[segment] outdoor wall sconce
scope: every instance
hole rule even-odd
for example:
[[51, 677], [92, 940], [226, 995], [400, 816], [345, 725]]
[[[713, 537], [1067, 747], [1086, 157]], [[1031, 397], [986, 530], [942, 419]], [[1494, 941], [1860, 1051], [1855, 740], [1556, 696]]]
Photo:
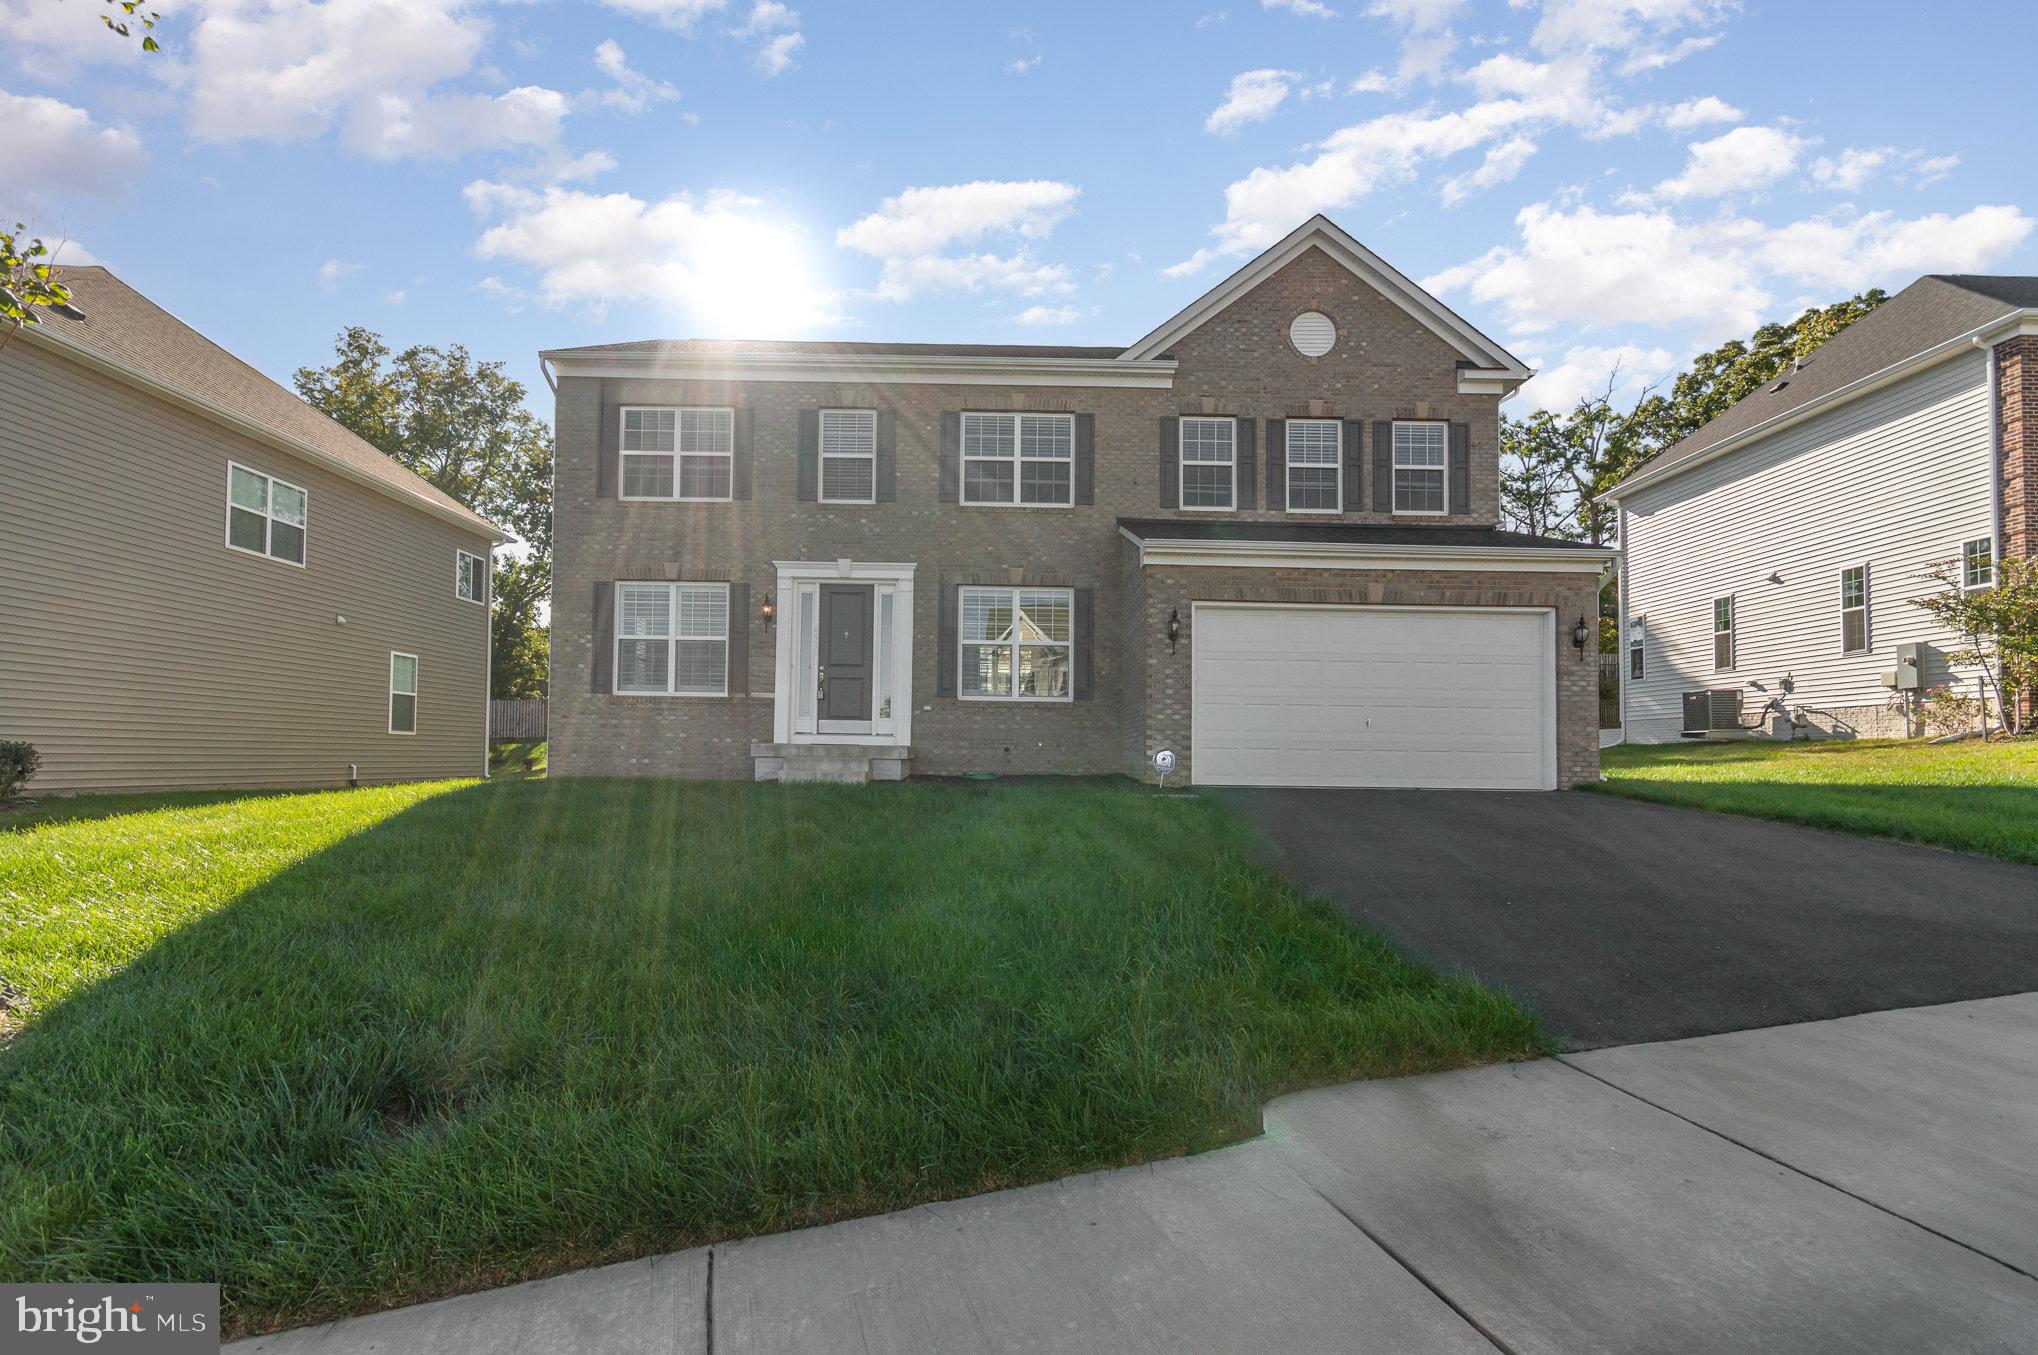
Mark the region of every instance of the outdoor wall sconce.
[[1591, 629], [1585, 617], [1581, 614], [1572, 633], [1573, 644], [1582, 654], [1592, 633]]
[[1181, 629], [1181, 624], [1178, 609], [1172, 609], [1166, 624], [1165, 635], [1169, 643], [1171, 655], [1175, 652]]
[[760, 615], [767, 624], [775, 624], [776, 610], [774, 598], [772, 594], [767, 593], [760, 606]]

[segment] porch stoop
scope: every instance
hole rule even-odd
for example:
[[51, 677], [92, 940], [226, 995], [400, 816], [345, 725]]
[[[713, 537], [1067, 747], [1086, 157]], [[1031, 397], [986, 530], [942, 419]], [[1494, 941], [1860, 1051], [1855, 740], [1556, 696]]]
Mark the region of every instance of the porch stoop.
[[861, 784], [876, 781], [898, 781], [906, 779], [910, 772], [911, 750], [905, 747], [875, 745], [808, 743], [791, 744], [753, 743], [752, 750], [755, 781], [814, 782]]

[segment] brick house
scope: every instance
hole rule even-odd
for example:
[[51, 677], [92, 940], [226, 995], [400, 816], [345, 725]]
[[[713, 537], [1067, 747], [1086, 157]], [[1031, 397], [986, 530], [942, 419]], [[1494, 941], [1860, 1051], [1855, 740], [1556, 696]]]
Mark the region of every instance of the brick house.
[[550, 764], [553, 774], [874, 779], [978, 772], [1154, 775], [1154, 754], [1172, 752], [1177, 783], [1552, 788], [1597, 776], [1597, 644], [1578, 645], [1612, 552], [1498, 529], [1498, 404], [1531, 375], [1521, 363], [1324, 218], [1316, 217], [1129, 348], [847, 343], [653, 341], [546, 351], [558, 401]]

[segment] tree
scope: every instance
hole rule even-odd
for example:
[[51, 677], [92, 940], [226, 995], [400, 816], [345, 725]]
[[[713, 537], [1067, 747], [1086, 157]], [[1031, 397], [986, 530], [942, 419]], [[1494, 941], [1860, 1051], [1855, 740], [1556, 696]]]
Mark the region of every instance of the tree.
[[537, 620], [549, 586], [548, 565], [538, 560], [505, 558], [496, 564], [493, 579], [493, 608], [491, 614], [491, 696], [496, 699], [543, 698], [548, 687], [549, 630]]
[[49, 249], [39, 237], [22, 242], [26, 226], [16, 222], [12, 232], [0, 232], [0, 318], [22, 325], [42, 323], [37, 311], [45, 309], [68, 318], [83, 318], [71, 305], [71, 294], [61, 280], [60, 271], [49, 260]]
[[1985, 691], [1991, 695], [2007, 734], [2024, 733], [2031, 720], [2033, 695], [2038, 692], [2038, 560], [2009, 557], [1993, 562], [1994, 576], [1991, 587], [1971, 589], [1964, 587], [1964, 561], [1955, 559], [1934, 566], [1929, 576], [1941, 585], [1939, 591], [1911, 601], [1961, 637], [1963, 643], [1946, 656], [1952, 664], [1979, 666]]

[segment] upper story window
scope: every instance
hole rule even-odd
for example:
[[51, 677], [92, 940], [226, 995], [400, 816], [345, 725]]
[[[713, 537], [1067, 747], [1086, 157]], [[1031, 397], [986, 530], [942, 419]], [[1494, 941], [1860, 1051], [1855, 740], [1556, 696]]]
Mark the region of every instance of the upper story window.
[[390, 659], [389, 702], [388, 732], [395, 734], [416, 734], [419, 663], [417, 655], [392, 651]]
[[1439, 422], [1398, 422], [1393, 425], [1392, 468], [1393, 481], [1392, 512], [1399, 514], [1444, 514], [1447, 510], [1447, 425]]
[[628, 499], [723, 501], [732, 499], [734, 446], [734, 410], [727, 408], [670, 408], [626, 407], [621, 410], [621, 498]]
[[1065, 506], [1073, 503], [1074, 416], [1069, 414], [962, 414], [962, 471], [961, 502], [966, 505], [1032, 505]]
[[308, 500], [306, 490], [234, 463], [229, 463], [229, 505], [226, 544], [231, 548], [301, 566], [305, 564], [305, 553]]
[[1339, 420], [1289, 419], [1285, 423], [1286, 455], [1286, 507], [1289, 512], [1334, 513], [1339, 511], [1342, 501], [1342, 424]]
[[1992, 538], [1985, 537], [1967, 541], [1962, 547], [1962, 587], [1969, 590], [1992, 587], [1995, 574], [1993, 544]]
[[481, 557], [467, 551], [456, 551], [456, 594], [459, 598], [479, 603], [485, 602], [485, 590], [487, 577]]
[[727, 694], [729, 591], [727, 583], [671, 583], [621, 582], [616, 587], [616, 645], [614, 690], [620, 694], [655, 695], [723, 695]]
[[820, 461], [819, 498], [821, 502], [863, 504], [875, 502], [876, 479], [877, 411], [823, 409], [819, 417], [819, 449]]
[[1736, 666], [1736, 602], [1732, 595], [1715, 598], [1713, 605], [1713, 666], [1715, 670], [1730, 670]]
[[959, 590], [960, 635], [958, 692], [963, 699], [1071, 701], [1074, 591], [1066, 588], [996, 588], [964, 587]]
[[1180, 506], [1186, 509], [1226, 510], [1236, 507], [1236, 420], [1229, 418], [1182, 417], [1179, 428], [1180, 480]]
[[1842, 645], [1843, 653], [1865, 652], [1869, 647], [1868, 612], [1868, 571], [1865, 565], [1842, 569], [1840, 577], [1840, 590]]

